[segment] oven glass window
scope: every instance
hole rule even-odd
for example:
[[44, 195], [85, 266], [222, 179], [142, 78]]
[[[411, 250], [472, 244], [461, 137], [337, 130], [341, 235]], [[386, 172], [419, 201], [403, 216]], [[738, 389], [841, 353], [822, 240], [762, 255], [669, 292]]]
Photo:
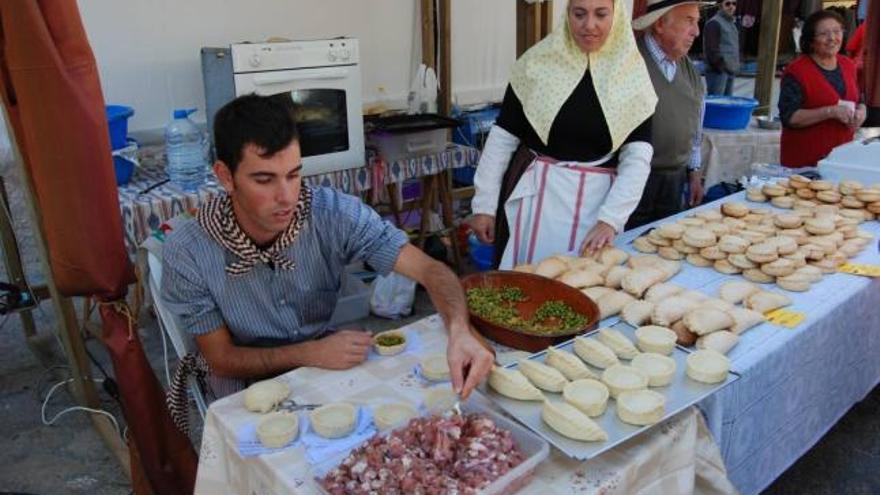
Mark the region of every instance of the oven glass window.
[[274, 97], [284, 99], [286, 104], [291, 105], [299, 133], [301, 150], [304, 157], [344, 151], [349, 150], [349, 144], [346, 97], [345, 91], [336, 89], [305, 89], [274, 95]]

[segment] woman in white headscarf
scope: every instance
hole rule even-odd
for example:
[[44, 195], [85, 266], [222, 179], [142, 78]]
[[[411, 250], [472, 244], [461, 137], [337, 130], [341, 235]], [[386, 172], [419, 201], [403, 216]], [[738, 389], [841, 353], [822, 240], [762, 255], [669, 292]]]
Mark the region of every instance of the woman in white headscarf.
[[648, 177], [652, 154], [650, 122], [657, 101], [647, 69], [637, 48], [622, 0], [569, 0], [564, 23], [546, 38], [531, 48], [514, 65], [499, 117], [490, 132], [476, 172], [471, 227], [482, 241], [496, 243], [496, 260], [502, 269], [537, 261], [554, 254], [577, 251], [591, 252], [611, 244], [637, 205]]

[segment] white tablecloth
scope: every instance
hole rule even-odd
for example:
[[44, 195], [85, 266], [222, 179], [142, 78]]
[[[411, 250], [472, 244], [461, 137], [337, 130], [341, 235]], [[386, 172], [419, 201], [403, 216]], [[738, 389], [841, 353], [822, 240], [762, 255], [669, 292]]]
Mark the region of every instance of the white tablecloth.
[[758, 128], [753, 119], [751, 125], [747, 129], [736, 131], [727, 131], [707, 128], [703, 128], [702, 151], [701, 155], [706, 189], [721, 182], [737, 182], [742, 175], [749, 175], [749, 170], [752, 163], [780, 163], [780, 150], [781, 130], [766, 130]]
[[[734, 369], [742, 374], [742, 378], [699, 404], [721, 449], [730, 479], [743, 494], [759, 493], [818, 441], [852, 405], [864, 398], [880, 380], [880, 280], [841, 273], [826, 276], [807, 293], [786, 293], [795, 301], [790, 309], [806, 313], [806, 320], [793, 330], [766, 323], [745, 333], [740, 342], [729, 354]], [[739, 276], [723, 275], [709, 268], [697, 268], [685, 263], [683, 271], [672, 281], [714, 295], [722, 282]], [[880, 265], [877, 238], [853, 261]], [[859, 227], [880, 237], [880, 222], [865, 222]], [[723, 201], [744, 201], [743, 192], [702, 207], [715, 208]], [[621, 242], [626, 243], [648, 227], [622, 235]], [[782, 290], [771, 286], [770, 290]]]
[[[662, 424], [589, 462], [572, 461], [553, 448], [547, 460], [540, 465], [531, 484], [520, 492], [527, 494], [627, 494], [732, 493], [733, 489], [726, 477], [718, 448], [707, 429], [701, 414], [693, 407]], [[303, 447], [296, 446], [279, 453], [242, 459], [237, 450], [236, 432], [245, 424], [256, 421], [258, 415], [245, 411], [241, 393], [216, 401], [210, 406], [204, 429], [195, 494], [256, 494], [318, 493]], [[418, 332], [419, 353], [406, 353], [390, 358], [371, 360], [353, 370], [333, 371], [304, 368], [280, 376], [291, 386], [295, 400], [324, 403], [335, 400], [347, 400], [362, 404], [372, 404], [395, 397], [416, 402], [421, 401], [425, 386], [412, 372], [421, 355], [445, 351], [446, 340], [441, 320], [435, 315], [406, 327], [406, 331]]]

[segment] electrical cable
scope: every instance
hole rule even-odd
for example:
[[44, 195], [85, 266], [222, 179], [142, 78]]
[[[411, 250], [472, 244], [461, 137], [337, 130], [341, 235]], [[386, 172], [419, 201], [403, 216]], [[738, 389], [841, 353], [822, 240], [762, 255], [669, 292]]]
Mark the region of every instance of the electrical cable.
[[[41, 407], [41, 419], [43, 424], [47, 426], [51, 426], [62, 416], [70, 412], [79, 411], [89, 412], [103, 415], [109, 418], [119, 435], [122, 436], [122, 432], [116, 419], [112, 414], [105, 410], [92, 408], [81, 406], [74, 406], [64, 409], [56, 414], [49, 420], [46, 419], [46, 407], [52, 395], [58, 387], [74, 381], [72, 378], [57, 383], [49, 390]], [[99, 379], [92, 379], [96, 382], [103, 382]]]

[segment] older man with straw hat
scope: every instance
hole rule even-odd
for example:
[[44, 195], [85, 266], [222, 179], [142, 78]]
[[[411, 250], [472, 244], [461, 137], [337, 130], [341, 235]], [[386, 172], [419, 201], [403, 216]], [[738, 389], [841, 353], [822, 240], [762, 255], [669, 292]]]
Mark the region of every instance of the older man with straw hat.
[[689, 184], [688, 206], [695, 206], [701, 202], [703, 194], [700, 153], [702, 134], [701, 130], [704, 94], [704, 85], [699, 72], [686, 55], [699, 33], [700, 7], [713, 2], [671, 0], [649, 0], [645, 14], [633, 20], [632, 27], [641, 33], [636, 42], [646, 63], [658, 100], [652, 129], [654, 150], [649, 178], [639, 206], [630, 218], [627, 228], [633, 228], [681, 212], [684, 203], [683, 194], [685, 184]]

